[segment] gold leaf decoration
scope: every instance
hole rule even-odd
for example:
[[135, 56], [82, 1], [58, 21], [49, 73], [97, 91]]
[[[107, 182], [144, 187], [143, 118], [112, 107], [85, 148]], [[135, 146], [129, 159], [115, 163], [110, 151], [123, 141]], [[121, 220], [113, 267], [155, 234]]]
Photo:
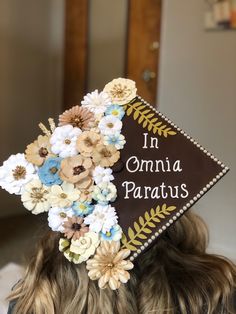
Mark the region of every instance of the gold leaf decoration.
[[145, 212], [143, 218], [141, 215], [138, 219], [138, 221], [135, 221], [134, 224], [133, 228], [129, 227], [128, 230], [128, 238], [127, 240], [127, 236], [123, 233], [121, 241], [123, 245], [122, 248], [126, 248], [132, 251], [135, 251], [139, 248], [136, 246], [141, 246], [143, 243], [138, 240], [140, 239], [145, 240], [147, 239], [149, 234], [152, 233], [152, 229], [157, 227], [157, 224], [160, 223], [161, 219], [163, 219], [167, 216], [171, 214], [171, 212], [175, 210], [177, 206], [168, 206], [168, 208], [166, 204], [161, 205], [163, 206], [158, 205], [155, 209], [153, 207], [149, 212], [147, 211]]
[[168, 127], [160, 121], [158, 121], [158, 117], [154, 117], [155, 115], [155, 111], [154, 113], [152, 109], [147, 109], [148, 107], [141, 102], [135, 99], [135, 100], [123, 106], [123, 107], [126, 112], [127, 116], [129, 116], [133, 113], [133, 120], [137, 120], [138, 124], [142, 125], [143, 128], [147, 128], [149, 132], [153, 131], [153, 134], [157, 134], [156, 133], [160, 136], [162, 136], [166, 137], [170, 135], [176, 135], [177, 133], [170, 128], [172, 127]]

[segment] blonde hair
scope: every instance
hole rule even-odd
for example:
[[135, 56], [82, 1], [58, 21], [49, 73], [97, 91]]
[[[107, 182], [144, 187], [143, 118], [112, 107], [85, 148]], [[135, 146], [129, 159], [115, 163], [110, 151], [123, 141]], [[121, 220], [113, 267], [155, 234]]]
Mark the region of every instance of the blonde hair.
[[13, 313], [28, 314], [140, 314], [154, 313], [163, 314], [186, 313], [197, 314], [202, 313], [211, 314], [236, 313], [233, 308], [233, 301], [236, 278], [236, 268], [234, 264], [225, 258], [219, 256], [207, 254], [206, 249], [208, 241], [208, 232], [206, 226], [200, 217], [189, 211], [163, 234], [152, 248], [137, 259], [130, 281], [115, 292], [108, 289], [101, 290], [97, 287], [97, 283], [89, 280], [84, 264], [78, 265], [68, 262], [64, 256], [58, 251], [59, 234], [50, 231], [42, 239], [27, 268], [25, 277], [15, 288], [10, 297], [11, 300], [17, 300]]

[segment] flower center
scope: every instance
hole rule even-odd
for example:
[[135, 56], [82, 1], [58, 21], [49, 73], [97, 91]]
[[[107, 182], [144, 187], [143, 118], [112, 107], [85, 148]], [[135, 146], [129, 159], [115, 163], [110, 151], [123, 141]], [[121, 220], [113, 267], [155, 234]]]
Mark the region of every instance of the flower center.
[[47, 148], [43, 147], [42, 146], [39, 150], [39, 152], [38, 152], [40, 157], [44, 158], [48, 155], [48, 151]]
[[107, 266], [109, 268], [113, 268], [114, 266], [114, 264], [112, 263], [108, 263]]
[[81, 208], [79, 209], [83, 211], [87, 208], [86, 207], [84, 204], [80, 204], [79, 208]]
[[76, 231], [79, 231], [81, 229], [81, 225], [78, 223], [73, 223], [72, 225], [72, 229]]
[[114, 126], [114, 124], [110, 122], [111, 123], [107, 123], [107, 127], [109, 128], [113, 128]]
[[82, 128], [84, 124], [84, 121], [82, 117], [78, 115], [75, 115], [75, 116], [71, 118], [70, 122], [73, 127], [77, 127]]
[[64, 212], [60, 212], [59, 215], [61, 218], [66, 218], [67, 216]]
[[112, 91], [111, 89], [111, 93], [113, 97], [123, 98], [125, 95], [127, 88], [127, 86], [123, 86], [123, 88], [121, 84], [116, 84], [113, 89]]
[[60, 196], [62, 199], [66, 199], [67, 198], [67, 194], [63, 193], [61, 193]]
[[101, 150], [101, 155], [106, 158], [108, 158], [112, 156], [111, 152], [105, 148]]
[[89, 195], [90, 192], [87, 190], [85, 190], [84, 193], [85, 195]]
[[109, 237], [111, 236], [111, 232], [106, 232], [106, 236]]
[[86, 244], [86, 240], [84, 239], [82, 239], [81, 242], [82, 245]]
[[84, 144], [88, 147], [92, 147], [94, 144], [92, 140], [90, 139], [92, 138], [86, 137], [84, 140]]
[[80, 165], [78, 166], [73, 168], [73, 175], [78, 175], [85, 171], [85, 170], [84, 166]]
[[25, 179], [26, 173], [26, 168], [22, 166], [16, 166], [16, 167], [13, 171], [12, 169], [14, 179], [16, 180]]
[[56, 167], [52, 167], [51, 169], [50, 167], [50, 171], [52, 174], [56, 174], [58, 170]]
[[42, 202], [46, 199], [43, 198], [45, 197], [43, 196], [49, 192], [46, 190], [41, 189], [43, 188], [32, 188], [32, 194], [31, 192], [30, 196], [33, 200], [33, 203], [37, 203]]
[[70, 145], [71, 144], [71, 140], [69, 139], [65, 139], [64, 143], [67, 145]]

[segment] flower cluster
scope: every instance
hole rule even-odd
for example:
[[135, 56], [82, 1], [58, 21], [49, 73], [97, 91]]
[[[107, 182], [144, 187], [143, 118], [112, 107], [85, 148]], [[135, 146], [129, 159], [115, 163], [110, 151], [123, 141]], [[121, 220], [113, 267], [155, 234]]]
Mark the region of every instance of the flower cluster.
[[[129, 278], [127, 271], [132, 268], [132, 263], [124, 260], [129, 254], [128, 250], [120, 250], [120, 242], [122, 235], [122, 230], [118, 223], [118, 217], [112, 202], [116, 201], [117, 193], [116, 187], [112, 182], [114, 178], [112, 168], [120, 158], [120, 151], [125, 145], [125, 137], [121, 134], [122, 128], [122, 120], [125, 114], [123, 106], [136, 96], [136, 88], [134, 81], [118, 78], [107, 84], [102, 92], [95, 91], [86, 95], [80, 105], [75, 106], [59, 116], [59, 123], [57, 127], [53, 120], [49, 118], [50, 132], [43, 124], [39, 124], [45, 135], [39, 135], [33, 143], [27, 146], [24, 154], [12, 155], [0, 168], [0, 186], [10, 193], [20, 195], [24, 207], [35, 215], [48, 211], [48, 225], [54, 231], [61, 233], [61, 238], [59, 242], [59, 249], [68, 260], [77, 264], [87, 261], [88, 274], [92, 280], [99, 279], [99, 286], [103, 288], [108, 285], [113, 289], [117, 289], [121, 282], [125, 283]], [[97, 261], [101, 260], [99, 268]]]

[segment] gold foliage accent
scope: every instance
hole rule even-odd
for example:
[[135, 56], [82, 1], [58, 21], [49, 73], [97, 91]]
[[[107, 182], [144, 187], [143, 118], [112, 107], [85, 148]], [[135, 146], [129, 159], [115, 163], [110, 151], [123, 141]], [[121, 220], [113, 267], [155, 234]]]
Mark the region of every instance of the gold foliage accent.
[[46, 126], [42, 123], [39, 123], [39, 127], [43, 133], [49, 137], [51, 136], [51, 135], [54, 131], [56, 127], [55, 124], [54, 120], [51, 118], [49, 118], [48, 121], [49, 122], [50, 130], [48, 130]]
[[148, 130], [153, 132], [153, 134], [157, 134], [160, 136], [168, 137], [166, 136], [171, 135], [176, 135], [176, 132], [171, 129], [171, 127], [168, 127], [160, 121], [158, 121], [158, 117], [154, 116], [156, 115], [154, 111], [141, 102], [134, 101], [127, 104], [123, 106], [123, 107], [126, 112], [127, 116], [133, 115], [134, 120], [137, 120], [138, 124], [141, 124], [143, 128], [147, 128]]
[[142, 218], [142, 216], [139, 217], [138, 221], [134, 222], [134, 224], [133, 228], [129, 227], [128, 230], [128, 238], [127, 240], [127, 236], [123, 233], [121, 241], [123, 245], [122, 248], [126, 248], [132, 251], [136, 251], [137, 250], [137, 246], [140, 246], [144, 244], [139, 240], [145, 240], [149, 237], [147, 236], [152, 233], [152, 228], [156, 228], [158, 223], [167, 216], [171, 214], [171, 212], [175, 210], [177, 206], [172, 206], [166, 207], [168, 206], [164, 203], [161, 207], [158, 205], [155, 210], [153, 207], [149, 212], [147, 210]]

